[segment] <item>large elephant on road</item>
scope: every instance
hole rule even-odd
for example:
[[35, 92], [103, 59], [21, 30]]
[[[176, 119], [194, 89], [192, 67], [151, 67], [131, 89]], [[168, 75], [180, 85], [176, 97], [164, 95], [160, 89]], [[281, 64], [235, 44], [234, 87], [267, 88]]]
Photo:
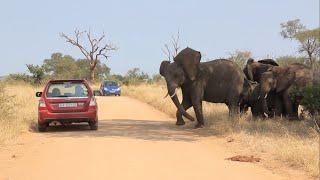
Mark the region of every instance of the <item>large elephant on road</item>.
[[313, 74], [311, 69], [302, 64], [298, 63], [293, 64], [279, 67], [275, 66], [270, 69], [266, 72], [261, 75], [260, 85], [261, 85], [259, 94], [260, 98], [260, 102], [264, 112], [268, 113], [267, 103], [266, 99], [270, 91], [274, 91], [281, 96], [284, 104], [286, 115], [291, 119], [298, 119], [298, 107], [303, 97], [296, 97], [293, 99], [291, 99], [290, 94], [293, 89], [298, 90], [298, 91], [312, 83], [313, 79]]
[[[198, 122], [196, 127], [202, 127], [204, 123], [202, 108], [202, 101], [205, 101], [215, 103], [224, 103], [228, 106], [230, 116], [239, 113], [239, 102], [241, 98], [245, 76], [243, 72], [238, 68], [236, 64], [228, 60], [222, 59], [214, 60], [202, 63], [200, 63], [201, 57], [201, 53], [190, 48], [185, 48], [174, 58], [174, 62], [170, 63], [169, 61], [163, 61], [160, 66], [160, 74], [165, 78], [167, 86], [168, 92], [173, 102], [178, 109], [176, 115], [177, 120], [176, 125], [185, 125], [182, 115], [192, 120], [186, 110], [193, 106], [196, 116]], [[183, 99], [181, 105], [175, 92], [178, 87], [181, 87]]]

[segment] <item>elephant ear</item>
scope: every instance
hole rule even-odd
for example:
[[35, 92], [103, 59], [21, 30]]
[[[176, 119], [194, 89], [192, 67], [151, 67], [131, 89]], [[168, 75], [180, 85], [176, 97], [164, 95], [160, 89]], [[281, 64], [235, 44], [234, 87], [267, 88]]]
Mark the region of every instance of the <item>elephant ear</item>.
[[284, 69], [274, 68], [273, 73], [276, 78], [276, 92], [280, 92], [287, 89], [288, 88], [293, 84], [295, 77], [295, 73], [289, 70], [289, 68], [286, 68], [283, 72], [282, 70]]
[[250, 59], [247, 60], [247, 62], [246, 66], [244, 70], [244, 72], [249, 80], [253, 81], [254, 80], [253, 77], [252, 67], [251, 66], [254, 61], [251, 57]]
[[267, 64], [275, 66], [279, 66], [279, 65], [275, 60], [271, 59], [262, 59], [264, 60], [259, 60], [258, 62], [263, 64]]
[[170, 61], [162, 61], [161, 65], [160, 66], [160, 70], [159, 68], [160, 75], [165, 76], [165, 72], [167, 71], [168, 66], [170, 63]]
[[174, 59], [174, 61], [181, 65], [183, 68], [183, 69], [187, 75], [190, 80], [195, 80], [199, 71], [199, 67], [201, 58], [201, 53], [188, 47], [179, 52], [178, 54]]

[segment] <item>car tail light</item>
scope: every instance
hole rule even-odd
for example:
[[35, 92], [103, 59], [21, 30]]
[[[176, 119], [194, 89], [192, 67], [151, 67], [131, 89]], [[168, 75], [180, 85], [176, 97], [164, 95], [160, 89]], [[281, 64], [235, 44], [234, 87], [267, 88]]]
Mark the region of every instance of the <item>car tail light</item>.
[[43, 100], [39, 100], [39, 107], [43, 107], [42, 108], [46, 107], [46, 105], [44, 101]]
[[96, 102], [95, 98], [91, 98], [89, 106], [96, 106]]

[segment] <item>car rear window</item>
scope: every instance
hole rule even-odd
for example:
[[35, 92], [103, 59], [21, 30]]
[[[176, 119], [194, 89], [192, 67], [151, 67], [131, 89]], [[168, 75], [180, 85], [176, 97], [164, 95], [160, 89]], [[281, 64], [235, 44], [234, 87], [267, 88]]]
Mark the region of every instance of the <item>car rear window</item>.
[[76, 82], [75, 83], [71, 82], [60, 82], [62, 83], [58, 83], [50, 84], [48, 88], [47, 97], [51, 98], [60, 97], [88, 97], [88, 90], [85, 84]]
[[106, 81], [104, 84], [104, 86], [118, 86], [116, 82], [110, 81]]

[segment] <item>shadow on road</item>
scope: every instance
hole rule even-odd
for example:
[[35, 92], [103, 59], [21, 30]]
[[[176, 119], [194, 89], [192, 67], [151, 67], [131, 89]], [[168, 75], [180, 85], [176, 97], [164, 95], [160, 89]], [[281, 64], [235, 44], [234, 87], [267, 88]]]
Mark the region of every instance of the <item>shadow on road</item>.
[[61, 126], [57, 126], [49, 127], [48, 132], [44, 134], [46, 135], [58, 137], [71, 137], [75, 138], [88, 137], [122, 137], [156, 141], [165, 141], [169, 140], [178, 141], [193, 141], [197, 140], [201, 136], [210, 136], [215, 135], [207, 129], [193, 129], [194, 124], [183, 126], [176, 126], [174, 122], [164, 121], [142, 120], [120, 119], [113, 119], [111, 120], [103, 120], [99, 122], [99, 131], [90, 131], [88, 124], [75, 124], [65, 127]]

